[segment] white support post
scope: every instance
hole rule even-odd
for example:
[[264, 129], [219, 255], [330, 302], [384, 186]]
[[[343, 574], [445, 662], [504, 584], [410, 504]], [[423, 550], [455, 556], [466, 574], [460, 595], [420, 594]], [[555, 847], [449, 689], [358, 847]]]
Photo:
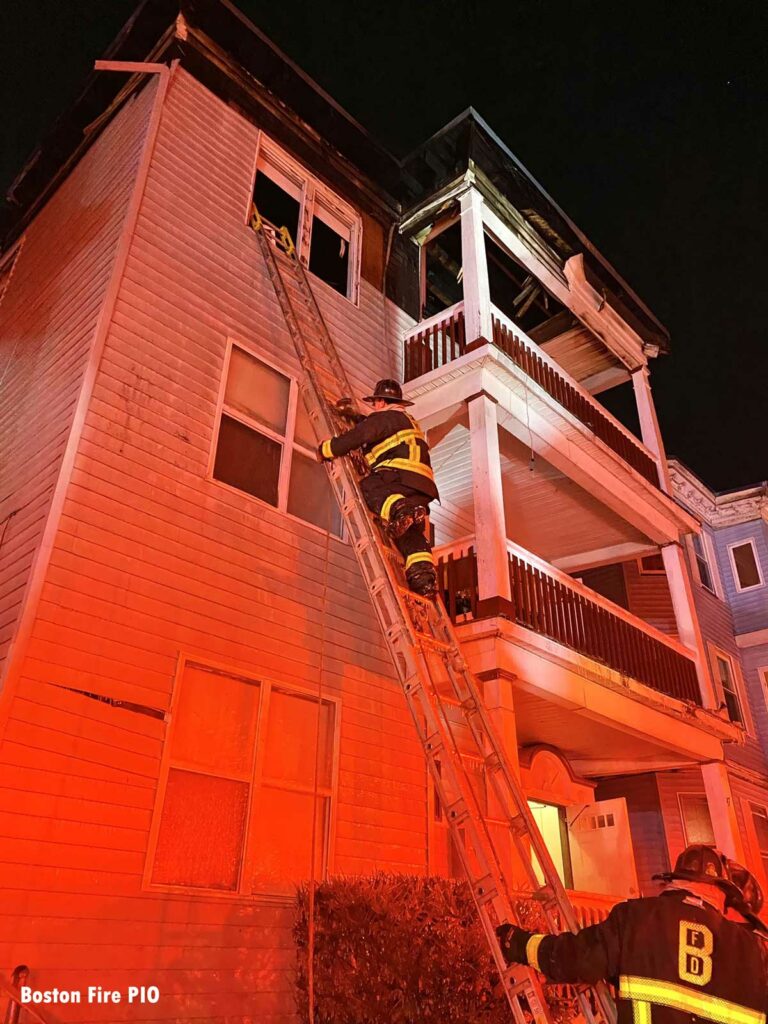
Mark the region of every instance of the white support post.
[[482, 337], [490, 341], [492, 337], [492, 327], [490, 293], [483, 223], [483, 198], [474, 187], [470, 187], [461, 197], [461, 231], [464, 308], [466, 339], [470, 343]]
[[671, 483], [664, 446], [653, 399], [649, 379], [649, 372], [647, 366], [642, 366], [631, 373], [643, 443], [657, 457], [661, 490], [671, 494]]
[[702, 635], [695, 609], [691, 581], [684, 551], [680, 544], [674, 543], [663, 547], [661, 551], [675, 617], [679, 639], [695, 656], [699, 686], [705, 708], [716, 708], [718, 704], [707, 659]]
[[[700, 689], [705, 706], [716, 708], [717, 703], [694, 603], [693, 593], [687, 564], [682, 546], [678, 544], [669, 544], [661, 550], [674, 611], [680, 641], [695, 654]], [[671, 495], [672, 487], [665, 450], [651, 391], [647, 366], [643, 366], [632, 372], [632, 377], [643, 443], [657, 458], [661, 489]]]
[[742, 864], [746, 863], [745, 849], [739, 829], [734, 800], [732, 794], [726, 765], [721, 762], [702, 765], [701, 769], [704, 782], [708, 806], [713, 827], [716, 846], [729, 857]]
[[487, 394], [482, 393], [468, 400], [472, 467], [476, 551], [478, 572], [478, 596], [480, 600], [497, 597], [509, 600], [511, 596], [506, 538], [506, 523], [504, 510], [496, 404]]

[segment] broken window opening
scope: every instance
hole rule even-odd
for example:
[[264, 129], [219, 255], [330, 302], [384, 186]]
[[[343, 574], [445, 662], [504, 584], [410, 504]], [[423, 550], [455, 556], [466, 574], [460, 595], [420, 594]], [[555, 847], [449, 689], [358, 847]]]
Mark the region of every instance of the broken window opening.
[[562, 304], [558, 302], [530, 272], [523, 267], [486, 233], [485, 244], [491, 302], [516, 325], [537, 340], [532, 332], [555, 317], [563, 319], [561, 315], [567, 312]]
[[309, 261], [309, 271], [319, 277], [341, 294], [347, 296], [349, 284], [350, 231], [316, 204], [312, 225]]
[[301, 208], [301, 189], [289, 179], [280, 176], [280, 182], [276, 181], [277, 173], [258, 167], [253, 194], [253, 201], [261, 217], [278, 228], [287, 228], [293, 242], [297, 245]]
[[422, 297], [422, 319], [429, 318], [463, 299], [461, 229], [458, 221], [422, 245], [422, 253], [424, 280], [424, 293]]

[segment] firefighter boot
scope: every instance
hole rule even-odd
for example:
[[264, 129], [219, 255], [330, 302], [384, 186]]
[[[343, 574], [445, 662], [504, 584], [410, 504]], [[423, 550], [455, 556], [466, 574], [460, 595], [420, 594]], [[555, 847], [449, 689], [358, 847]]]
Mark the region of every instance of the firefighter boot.
[[387, 531], [390, 537], [397, 539], [403, 536], [414, 524], [421, 525], [425, 522], [428, 515], [427, 507], [420, 505], [414, 505], [405, 499], [400, 499], [393, 506], [390, 517], [387, 523]]
[[434, 565], [428, 562], [419, 562], [406, 570], [406, 578], [409, 588], [416, 594], [429, 600], [435, 600], [438, 592], [437, 577]]

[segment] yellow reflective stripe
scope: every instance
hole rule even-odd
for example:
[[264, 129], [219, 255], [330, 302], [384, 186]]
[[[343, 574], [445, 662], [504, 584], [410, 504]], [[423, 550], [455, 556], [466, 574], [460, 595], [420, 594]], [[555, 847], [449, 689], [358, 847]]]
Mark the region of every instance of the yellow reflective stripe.
[[332, 439], [327, 439], [322, 442], [321, 448], [321, 452], [324, 458], [331, 459], [334, 457], [331, 445]]
[[380, 515], [383, 520], [388, 520], [391, 509], [394, 503], [405, 498], [405, 496], [401, 494], [392, 494], [386, 498], [381, 508]]
[[619, 994], [623, 998], [664, 1006], [684, 1012], [692, 1013], [721, 1024], [766, 1024], [766, 1013], [746, 1007], [721, 998], [692, 990], [686, 986], [652, 979], [630, 976], [620, 976]]
[[427, 441], [424, 435], [419, 429], [411, 429], [409, 430], [404, 430], [392, 435], [372, 448], [366, 457], [370, 461], [374, 461], [381, 455], [392, 448], [397, 446], [405, 442], [410, 442], [415, 445], [416, 440]]
[[538, 960], [538, 950], [541, 943], [546, 936], [543, 934], [533, 934], [526, 944], [525, 953], [528, 964], [537, 970], [541, 970]]
[[431, 552], [417, 552], [410, 555], [406, 558], [405, 566], [406, 570], [416, 563], [424, 562], [428, 562], [434, 565], [434, 559]]
[[403, 470], [419, 474], [434, 480], [433, 471], [431, 467], [418, 461], [412, 461], [409, 459], [390, 459], [380, 463], [374, 468], [377, 471], [382, 468], [390, 468]]
[[633, 1024], [651, 1024], [652, 1018], [651, 1005], [646, 1002], [636, 1000], [632, 1002], [633, 1012]]

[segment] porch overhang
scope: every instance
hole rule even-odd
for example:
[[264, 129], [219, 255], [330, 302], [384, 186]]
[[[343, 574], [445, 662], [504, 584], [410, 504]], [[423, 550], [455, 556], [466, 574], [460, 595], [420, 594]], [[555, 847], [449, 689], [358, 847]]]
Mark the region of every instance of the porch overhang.
[[512, 688], [519, 745], [543, 743], [560, 749], [577, 773], [589, 777], [669, 769], [723, 760], [723, 742], [741, 742], [742, 730], [713, 711], [667, 696], [579, 653], [502, 617], [458, 624], [457, 631], [469, 663], [480, 679], [502, 679]]

